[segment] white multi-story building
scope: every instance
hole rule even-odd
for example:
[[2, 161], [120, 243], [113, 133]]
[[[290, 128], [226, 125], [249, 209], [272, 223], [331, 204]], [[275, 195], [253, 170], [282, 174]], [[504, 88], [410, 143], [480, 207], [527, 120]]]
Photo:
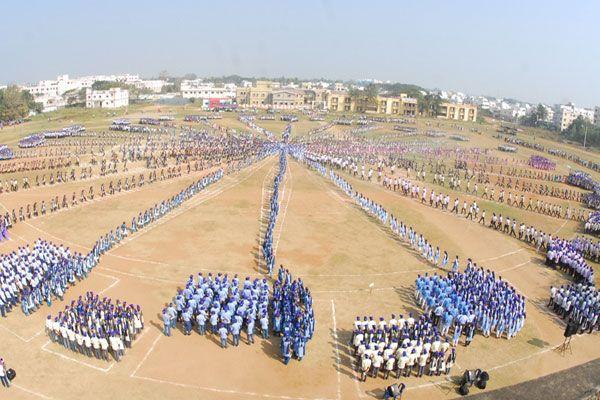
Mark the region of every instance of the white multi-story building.
[[594, 124], [600, 126], [600, 106], [596, 106], [595, 108], [594, 115]]
[[129, 91], [119, 88], [113, 88], [106, 90], [93, 90], [88, 88], [86, 91], [86, 108], [116, 108], [128, 106], [129, 102]]
[[554, 122], [557, 127], [560, 131], [564, 131], [580, 116], [589, 121], [592, 122], [594, 121], [594, 110], [577, 107], [572, 103], [557, 106], [554, 116]]
[[181, 92], [183, 98], [212, 99], [218, 98], [221, 99], [229, 98], [231, 99], [236, 97], [236, 84], [226, 84], [221, 87], [215, 87], [214, 83], [206, 82], [198, 79], [196, 80], [183, 80], [181, 83]]
[[171, 84], [163, 80], [141, 80], [139, 81], [134, 84], [137, 88], [142, 89], [148, 89], [154, 93], [159, 93], [161, 92], [163, 87]]

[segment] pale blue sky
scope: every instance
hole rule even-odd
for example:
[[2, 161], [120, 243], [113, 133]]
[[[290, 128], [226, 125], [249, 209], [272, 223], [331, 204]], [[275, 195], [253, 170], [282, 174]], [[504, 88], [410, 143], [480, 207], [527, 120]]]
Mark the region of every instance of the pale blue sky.
[[0, 83], [29, 82], [52, 78], [61, 72], [76, 75], [126, 72], [155, 77], [163, 68], [173, 74], [195, 73], [200, 76], [233, 74], [274, 76], [321, 77], [340, 79], [373, 78], [418, 84], [428, 88], [440, 88], [553, 103], [571, 101], [587, 106], [600, 105], [600, 2], [596, 1], [420, 1], [333, 1], [221, 1], [135, 0], [69, 1], [2, 0], [0, 27]]

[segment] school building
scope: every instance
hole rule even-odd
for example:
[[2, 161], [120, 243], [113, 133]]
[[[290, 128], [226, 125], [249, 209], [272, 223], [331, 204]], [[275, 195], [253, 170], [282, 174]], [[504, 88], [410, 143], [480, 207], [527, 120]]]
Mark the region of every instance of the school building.
[[326, 107], [329, 111], [338, 112], [347, 112], [370, 113], [404, 116], [416, 116], [418, 111], [418, 102], [416, 98], [412, 98], [405, 94], [398, 96], [386, 96], [380, 95], [373, 99], [369, 99], [366, 97], [352, 97], [349, 92], [343, 91], [339, 92], [331, 92], [327, 99]]
[[469, 104], [462, 104], [446, 102], [442, 102], [439, 107], [437, 116], [438, 118], [475, 122], [477, 119], [477, 106]]
[[86, 108], [117, 108], [127, 106], [129, 105], [129, 91], [119, 88], [113, 88], [106, 90], [95, 90], [88, 88], [86, 91]]

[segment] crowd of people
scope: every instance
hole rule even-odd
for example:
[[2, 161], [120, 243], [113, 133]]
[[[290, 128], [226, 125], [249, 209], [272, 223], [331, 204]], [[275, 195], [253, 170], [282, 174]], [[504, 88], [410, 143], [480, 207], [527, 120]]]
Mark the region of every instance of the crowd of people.
[[8, 254], [0, 256], [0, 313], [4, 316], [19, 304], [24, 314], [29, 315], [41, 307], [44, 303], [51, 305], [53, 299], [58, 298], [62, 300], [66, 290], [78, 281], [86, 278], [91, 270], [96, 266], [101, 255], [123, 240], [130, 234], [142, 229], [176, 208], [209, 185], [221, 179], [224, 171], [221, 169], [200, 179], [169, 199], [146, 210], [133, 217], [129, 226], [124, 222], [98, 239], [90, 252], [85, 255], [76, 252], [72, 253], [69, 248], [38, 239], [31, 249], [28, 245]]
[[4, 317], [20, 304], [22, 311], [27, 316], [39, 309], [45, 302], [49, 307], [55, 298], [62, 300], [68, 288], [86, 277], [98, 262], [98, 256], [92, 251], [86, 255], [76, 252], [72, 252], [69, 248], [39, 239], [31, 247], [28, 245], [21, 247], [16, 251], [0, 256], [0, 314]]
[[[480, 209], [476, 201], [469, 202], [456, 198], [453, 203], [449, 196], [438, 193], [432, 190], [429, 192], [427, 187], [422, 187], [418, 182], [414, 183], [409, 179], [403, 178], [389, 179], [383, 178], [383, 187], [393, 191], [397, 191], [418, 201], [423, 204], [463, 216], [469, 220], [485, 225], [489, 222], [489, 227], [519, 239], [535, 247], [539, 251], [547, 251], [555, 240], [566, 241], [534, 227], [518, 221], [514, 217], [493, 213], [486, 221], [486, 211]], [[596, 242], [583, 238], [578, 238], [572, 241], [572, 246], [581, 256], [593, 260], [600, 260], [600, 241]], [[431, 252], [431, 243], [424, 241], [417, 234], [416, 242], [419, 246], [419, 252], [423, 251], [424, 258], [435, 260], [437, 251]], [[392, 218], [392, 230], [397, 231], [403, 238], [407, 236], [412, 245], [413, 241], [410, 228]], [[347, 169], [349, 165], [339, 160], [332, 162], [330, 158], [326, 158], [332, 166], [337, 166], [343, 169]], [[336, 175], [335, 180], [339, 187], [343, 180], [343, 186], [350, 186], [342, 177]], [[322, 157], [309, 154], [306, 159], [322, 160]], [[584, 261], [581, 266], [586, 269], [592, 268]], [[357, 202], [369, 203], [369, 199], [358, 199]], [[568, 207], [565, 217], [572, 218]], [[527, 208], [538, 209], [538, 204], [531, 208], [531, 201]], [[380, 210], [373, 210], [373, 214], [379, 214]], [[365, 179], [370, 179], [371, 170]], [[367, 205], [365, 211], [374, 206]], [[357, 197], [363, 197], [357, 193]], [[419, 245], [423, 241], [423, 247]], [[351, 195], [352, 191], [346, 193]]]
[[8, 160], [12, 159], [14, 156], [14, 154], [12, 150], [6, 145], [0, 145], [0, 159], [1, 161]]
[[313, 308], [313, 302], [311, 293], [300, 278], [294, 280], [292, 274], [280, 265], [277, 276], [277, 280], [273, 286], [273, 293], [271, 307], [273, 314], [273, 330], [277, 336], [281, 336], [280, 350], [284, 364], [288, 364], [292, 357], [300, 361], [305, 356], [307, 348], [307, 342], [312, 339], [315, 331], [315, 318]]
[[550, 291], [550, 298], [548, 306], [563, 319], [576, 325], [578, 333], [592, 333], [600, 330], [600, 292], [592, 285], [588, 285], [584, 283], [572, 283], [574, 284], [564, 285], [557, 287], [551, 286]]
[[546, 256], [546, 265], [554, 268], [558, 267], [562, 271], [571, 276], [578, 282], [584, 282], [591, 285], [595, 284], [595, 276], [593, 267], [588, 264], [584, 258], [582, 250], [577, 248], [577, 242], [560, 239], [555, 239], [549, 244]]
[[19, 140], [18, 145], [21, 148], [32, 148], [40, 146], [45, 143], [45, 138], [43, 134], [38, 133], [36, 134], [32, 134], [25, 137]]
[[268, 221], [262, 245], [262, 254], [265, 261], [267, 270], [271, 277], [275, 263], [275, 256], [273, 246], [273, 235], [279, 211], [279, 187], [284, 177], [287, 166], [287, 149], [281, 148], [279, 156], [279, 169], [274, 178], [272, 195], [270, 200], [269, 207]]
[[586, 222], [584, 228], [587, 233], [596, 234], [600, 234], [600, 211], [594, 211], [590, 216]]
[[471, 341], [476, 331], [480, 331], [484, 337], [489, 337], [493, 332], [498, 338], [506, 335], [507, 339], [514, 338], [524, 325], [526, 316], [525, 299], [516, 289], [500, 276], [493, 271], [484, 269], [469, 260], [464, 272], [453, 272], [444, 277], [436, 274], [432, 275], [419, 276], [416, 281], [416, 298], [424, 310], [433, 312], [434, 318], [442, 333], [446, 334], [453, 328], [452, 344], [456, 345], [460, 338], [461, 334], [465, 334], [467, 343]]
[[531, 155], [528, 161], [528, 165], [536, 169], [544, 170], [548, 171], [557, 169], [556, 168], [556, 163], [552, 161], [545, 157], [538, 155]]
[[107, 297], [100, 298], [99, 294], [92, 292], [88, 292], [72, 302], [54, 318], [49, 314], [46, 320], [45, 331], [51, 340], [62, 345], [67, 349], [87, 356], [108, 361], [111, 355], [117, 362], [121, 360], [126, 349], [130, 349], [137, 336], [144, 329], [144, 317], [140, 306], [118, 300], [114, 301]]
[[307, 342], [313, 337], [315, 324], [310, 291], [304, 285], [301, 279], [293, 280], [291, 272], [280, 267], [277, 278], [271, 287], [266, 278], [252, 280], [248, 277], [241, 283], [236, 273], [231, 279], [228, 274], [218, 273], [215, 277], [211, 272], [206, 275], [198, 273], [197, 277], [190, 276], [185, 286], [162, 311], [165, 336], [171, 336], [171, 331], [180, 323], [184, 335], [190, 335], [195, 328], [199, 335], [211, 334], [218, 337], [222, 348], [227, 348], [230, 343], [235, 347], [239, 346], [243, 331], [246, 335], [246, 344], [253, 344], [256, 330], [264, 340], [269, 339], [272, 334], [281, 338], [280, 349], [283, 362], [287, 365], [292, 357], [301, 360], [306, 353]]
[[355, 364], [361, 375], [361, 380], [365, 382], [368, 377], [376, 378], [380, 376], [385, 379], [395, 373], [396, 378], [409, 377], [414, 373], [418, 378], [424, 375], [448, 375], [456, 361], [456, 350], [439, 330], [433, 318], [427, 313], [417, 317], [410, 313], [405, 317], [402, 313], [397, 316], [393, 313], [388, 321], [383, 316], [376, 320], [372, 317], [356, 317], [350, 343], [353, 354], [356, 358]]

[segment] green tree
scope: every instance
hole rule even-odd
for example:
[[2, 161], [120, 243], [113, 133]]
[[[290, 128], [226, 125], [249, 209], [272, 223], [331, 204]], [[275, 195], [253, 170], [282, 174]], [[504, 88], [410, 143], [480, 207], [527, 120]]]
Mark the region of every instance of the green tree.
[[579, 115], [565, 131], [561, 132], [561, 136], [565, 138], [581, 144], [585, 142], [586, 146], [600, 147], [600, 127], [595, 125], [591, 122]]
[[26, 117], [30, 111], [39, 112], [41, 111], [41, 105], [35, 102], [33, 95], [26, 91], [22, 90], [14, 85], [12, 85], [0, 91], [0, 121], [10, 121]]
[[527, 126], [536, 127], [540, 127], [545, 125], [548, 114], [547, 109], [540, 103], [537, 107], [533, 109], [530, 113], [521, 118], [520, 123]]
[[418, 101], [418, 105], [419, 113], [426, 116], [434, 117], [438, 114], [441, 102], [441, 98], [439, 95], [430, 93], [423, 96], [417, 97]]

